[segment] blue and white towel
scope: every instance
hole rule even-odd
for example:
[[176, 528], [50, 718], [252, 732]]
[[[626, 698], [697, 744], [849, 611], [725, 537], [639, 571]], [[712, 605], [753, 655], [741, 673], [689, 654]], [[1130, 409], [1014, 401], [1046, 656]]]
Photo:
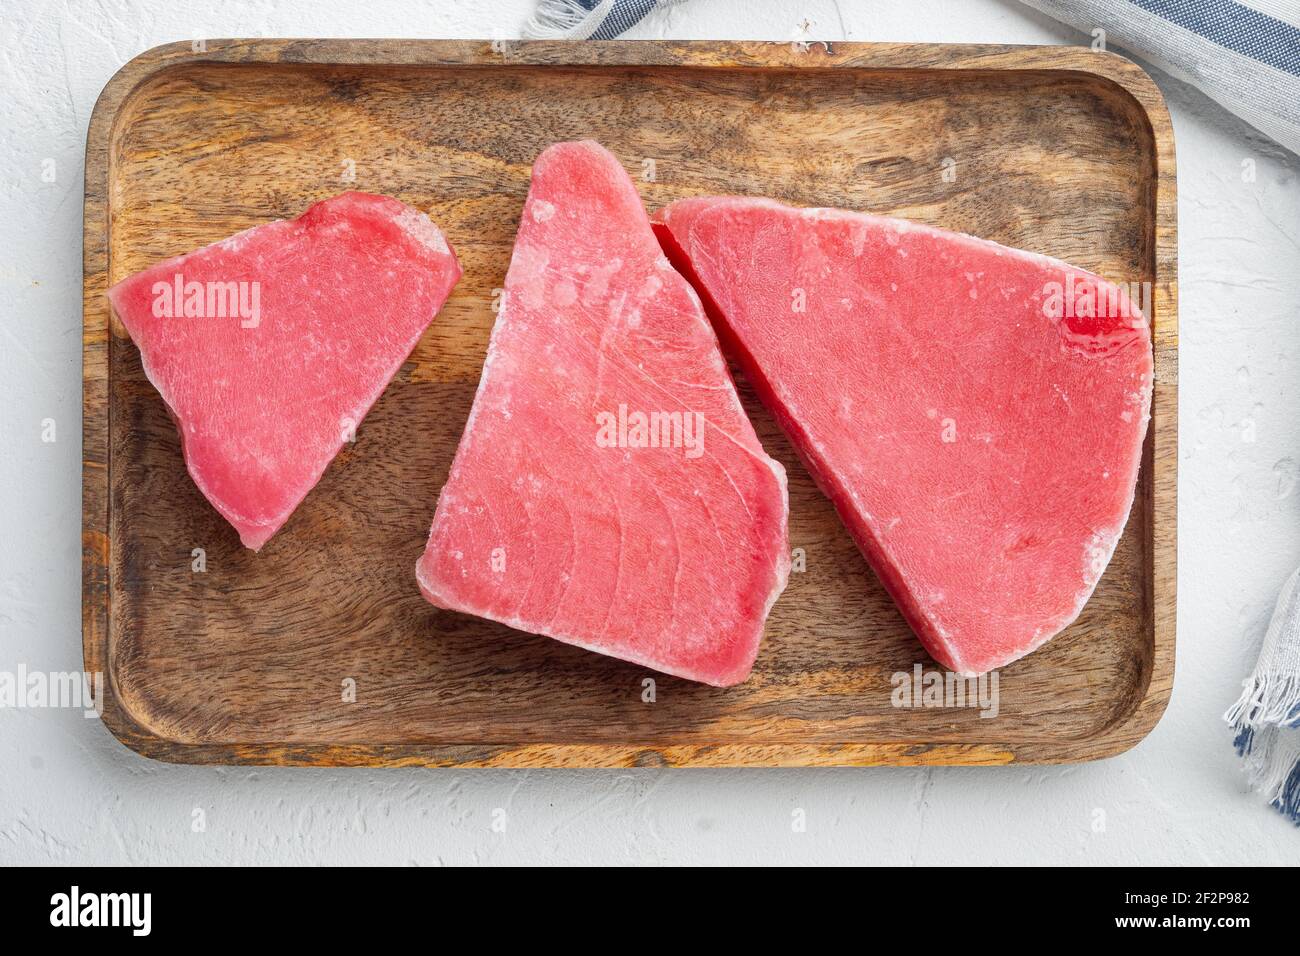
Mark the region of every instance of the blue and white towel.
[[[1231, 111], [1290, 150], [1300, 153], [1300, 0], [1022, 0], [1028, 4], [1111, 45], [1139, 55], [1173, 75], [1190, 82]], [[524, 31], [532, 38], [608, 39], [617, 37], [644, 19], [651, 11], [683, 0], [539, 0], [537, 12]]]
[[1237, 702], [1224, 716], [1236, 733], [1236, 745], [1252, 785], [1293, 822], [1300, 824], [1300, 573], [1298, 569], [1283, 588], [1266, 635], [1262, 651], [1253, 675], [1243, 683], [1243, 693]]
[[683, 0], [539, 0], [538, 10], [525, 29], [526, 37], [542, 39], [613, 39], [634, 26], [657, 7], [671, 5]]

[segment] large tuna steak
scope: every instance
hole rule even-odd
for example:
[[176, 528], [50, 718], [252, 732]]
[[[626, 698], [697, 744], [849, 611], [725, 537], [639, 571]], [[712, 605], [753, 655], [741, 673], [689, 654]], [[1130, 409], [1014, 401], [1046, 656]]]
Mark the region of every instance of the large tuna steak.
[[178, 424], [189, 474], [209, 501], [235, 527], [247, 548], [260, 549], [302, 501], [401, 366], [459, 278], [462, 269], [440, 231], [426, 215], [394, 199], [360, 193], [346, 193], [312, 206], [296, 219], [270, 222], [128, 277], [108, 291], [112, 306], [140, 350], [143, 368]]
[[1133, 500], [1152, 387], [1152, 358], [1148, 324], [1121, 289], [1058, 260], [907, 222], [834, 210], [793, 208], [763, 199], [701, 198], [674, 203], [657, 217], [661, 241], [704, 298], [721, 336], [783, 427], [912, 628], [936, 660], [955, 671], [973, 674], [999, 667], [1032, 651], [1074, 621], [1112, 556]]
[[767, 612], [786, 583], [789, 568], [785, 474], [764, 452], [743, 412], [713, 331], [694, 292], [663, 256], [634, 186], [616, 159], [594, 142], [556, 144], [538, 156], [477, 395], [438, 506], [416, 577], [428, 601], [690, 679], [723, 686], [742, 681], [752, 669]]

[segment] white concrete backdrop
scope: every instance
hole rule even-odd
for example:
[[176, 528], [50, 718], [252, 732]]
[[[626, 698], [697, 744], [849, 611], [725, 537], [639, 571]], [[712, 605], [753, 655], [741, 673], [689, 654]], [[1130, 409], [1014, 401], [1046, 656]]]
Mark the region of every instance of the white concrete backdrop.
[[[123, 748], [95, 721], [64, 710], [0, 710], [0, 863], [505, 862], [1219, 863], [1300, 863], [1300, 833], [1246, 790], [1220, 716], [1252, 663], [1279, 586], [1300, 560], [1298, 321], [1300, 317], [1300, 162], [1188, 87], [1156, 74], [1173, 113], [1178, 151], [1181, 301], [1180, 577], [1178, 671], [1172, 703], [1159, 727], [1135, 751], [1103, 763], [1064, 768], [623, 772], [294, 770], [174, 767], [144, 760]], [[4, 0], [0, 21], [0, 550], [0, 669], [79, 670], [80, 286], [82, 155], [89, 112], [104, 82], [132, 56], [164, 41], [227, 36], [517, 37], [533, 0], [367, 0], [230, 0], [217, 5], [189, 0]], [[873, 2], [694, 0], [639, 25], [632, 37], [791, 39], [801, 23], [813, 39], [1073, 43], [1089, 39], [1009, 0], [896, 0]], [[806, 811], [807, 832], [791, 832], [794, 809]], [[42, 421], [56, 421], [57, 442], [41, 441]], [[490, 828], [497, 807], [509, 814], [504, 834]], [[191, 832], [196, 807], [206, 814], [206, 832]], [[1256, 181], [1241, 181], [1246, 159], [1256, 162]], [[44, 161], [54, 160], [56, 182], [41, 180]], [[1092, 829], [1097, 809], [1106, 812], [1105, 832]]]

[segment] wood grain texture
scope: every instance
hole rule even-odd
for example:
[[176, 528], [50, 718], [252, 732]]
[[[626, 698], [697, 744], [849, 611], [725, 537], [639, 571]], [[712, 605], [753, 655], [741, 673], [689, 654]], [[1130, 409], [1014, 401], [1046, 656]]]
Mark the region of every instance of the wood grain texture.
[[[1128, 60], [1086, 49], [931, 45], [648, 42], [489, 44], [485, 42], [257, 40], [165, 45], [131, 61], [103, 90], [88, 131], [85, 196], [83, 622], [86, 669], [107, 674], [103, 720], [132, 749], [165, 760], [211, 763], [550, 767], [1046, 763], [1096, 759], [1133, 747], [1157, 722], [1171, 691], [1174, 659], [1177, 342], [1174, 152], [1170, 120], [1154, 83]], [[492, 321], [492, 290], [502, 285], [533, 157], [551, 141], [596, 138], [626, 162], [651, 210], [689, 194], [740, 193], [903, 216], [1060, 257], [1116, 281], [1152, 282], [1156, 378], [1152, 418], [1134, 510], [1111, 565], [1078, 622], [1044, 648], [1000, 672], [1000, 716], [982, 720], [975, 709], [894, 709], [889, 677], [918, 663], [933, 667], [766, 412], [740, 387], [763, 444], [790, 472], [791, 541], [808, 559], [774, 609], [753, 677], [727, 691], [656, 675], [656, 703], [642, 702], [643, 669], [427, 605], [412, 574], [475, 390]], [[109, 284], [156, 261], [303, 208], [348, 187], [389, 194], [429, 212], [457, 246], [466, 275], [391, 386], [310, 496], [260, 554], [249, 553], [187, 478], [175, 429], [103, 293]], [[192, 549], [206, 550], [207, 573], [191, 572]], [[342, 701], [344, 680], [356, 681], [357, 702]], [[954, 182], [941, 176], [946, 158], [956, 161]]]

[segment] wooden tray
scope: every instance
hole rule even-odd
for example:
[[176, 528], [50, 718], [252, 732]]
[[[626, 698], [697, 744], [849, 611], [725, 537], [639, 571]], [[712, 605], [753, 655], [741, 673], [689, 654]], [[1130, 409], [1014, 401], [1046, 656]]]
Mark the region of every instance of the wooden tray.
[[[83, 625], [86, 670], [107, 675], [103, 720], [124, 743], [149, 757], [198, 763], [508, 766], [991, 764], [1081, 761], [1123, 752], [1155, 726], [1171, 692], [1174, 659], [1177, 323], [1174, 153], [1170, 121], [1157, 88], [1140, 69], [1120, 57], [1063, 47], [647, 42], [492, 44], [481, 42], [254, 40], [161, 46], [129, 62], [104, 89], [89, 126], [85, 194]], [[692, 193], [741, 193], [904, 216], [1060, 257], [1115, 280], [1153, 283], [1156, 374], [1153, 416], [1134, 511], [1109, 569], [1078, 622], [1046, 647], [1000, 672], [1000, 716], [982, 720], [977, 709], [894, 709], [891, 676], [928, 660], [771, 420], [741, 384], [762, 442], [790, 471], [791, 541], [808, 560], [775, 607], [753, 677], [726, 691], [656, 675], [655, 702], [643, 702], [644, 669], [427, 605], [412, 575], [475, 389], [534, 156], [553, 140], [596, 138], [625, 161], [651, 210]], [[107, 285], [156, 261], [303, 208], [348, 187], [390, 194], [432, 213], [459, 250], [466, 275], [413, 355], [323, 480], [260, 555], [245, 550], [185, 474], [176, 431], [104, 295]], [[206, 552], [206, 573], [192, 571], [195, 548]]]

